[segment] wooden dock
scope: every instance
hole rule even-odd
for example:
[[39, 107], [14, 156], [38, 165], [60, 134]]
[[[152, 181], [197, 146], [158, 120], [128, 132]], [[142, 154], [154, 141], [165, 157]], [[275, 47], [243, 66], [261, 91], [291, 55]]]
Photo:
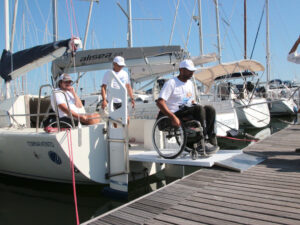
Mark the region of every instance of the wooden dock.
[[154, 192], [148, 194], [127, 204], [84, 223], [89, 225], [112, 224], [195, 224], [300, 224], [300, 152], [295, 152], [295, 148], [300, 148], [300, 125], [292, 125], [261, 141], [244, 149], [245, 152], [256, 154], [260, 154], [268, 158], [258, 165], [242, 173], [235, 172], [216, 167], [206, 169], [202, 169], [190, 175], [176, 181]]

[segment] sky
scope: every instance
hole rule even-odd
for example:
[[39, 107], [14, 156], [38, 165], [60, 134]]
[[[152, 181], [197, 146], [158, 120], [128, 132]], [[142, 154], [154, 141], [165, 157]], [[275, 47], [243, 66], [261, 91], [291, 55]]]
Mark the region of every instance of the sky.
[[[300, 65], [290, 63], [286, 59], [289, 51], [300, 34], [300, 12], [300, 0], [269, 0], [269, 18], [271, 66], [271, 79], [294, 80], [300, 81]], [[177, 0], [132, 0], [133, 36], [133, 47], [164, 45], [169, 45]], [[127, 11], [127, 0], [100, 0], [99, 3], [94, 3], [87, 41], [86, 49], [99, 48], [127, 47], [127, 18], [116, 3], [119, 3]], [[52, 21], [52, 0], [19, 0], [15, 37], [13, 52], [53, 41]], [[219, 0], [219, 13], [221, 48], [221, 59], [223, 63], [241, 60], [244, 56], [244, 0]], [[90, 2], [82, 0], [57, 0], [58, 20], [58, 32], [59, 40], [69, 39], [72, 35], [79, 36], [83, 41], [85, 32]], [[180, 45], [183, 49], [186, 45], [192, 57], [200, 54], [198, 24], [192, 19], [192, 15], [198, 16], [197, 0], [180, 0], [178, 12], [171, 44]], [[217, 39], [215, 5], [213, 0], [201, 0], [202, 12], [202, 25], [204, 54], [217, 52]], [[247, 0], [247, 56], [250, 57], [266, 0]], [[49, 83], [51, 63], [27, 73], [25, 92], [37, 94], [40, 85]], [[261, 25], [252, 58], [266, 66], [266, 13], [264, 13]], [[94, 92], [100, 88], [104, 71], [100, 71], [85, 76], [80, 84], [84, 93]], [[0, 29], [2, 30], [0, 38], [0, 48], [5, 49], [4, 20], [4, 0], [0, 0]], [[12, 24], [14, 0], [9, 0], [10, 10], [10, 24]], [[260, 74], [261, 80], [266, 80], [266, 72]], [[13, 85], [22, 88], [21, 79]]]

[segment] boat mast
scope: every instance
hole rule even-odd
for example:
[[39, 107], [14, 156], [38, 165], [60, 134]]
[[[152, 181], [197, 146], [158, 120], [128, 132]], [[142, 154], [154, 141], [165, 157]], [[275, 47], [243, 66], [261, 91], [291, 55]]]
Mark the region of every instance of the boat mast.
[[219, 21], [219, 13], [218, 0], [214, 0], [215, 5], [216, 17], [216, 21], [217, 37], [217, 44], [219, 57], [218, 59], [219, 65], [221, 62], [221, 49], [220, 36]]
[[200, 55], [203, 55], [203, 43], [202, 28], [202, 22], [201, 7], [201, 0], [198, 0], [198, 19], [197, 17], [198, 21], [199, 37], [199, 41]]
[[[89, 30], [90, 20], [92, 12], [93, 6], [94, 1], [100, 2], [98, 1], [100, 0], [91, 0], [90, 3], [89, 12], [88, 16], [87, 21], [85, 32], [84, 40], [83, 42], [83, 46], [82, 50], [85, 50], [86, 48], [86, 44]], [[77, 76], [76, 89], [75, 89], [77, 93], [79, 86], [79, 82], [81, 75], [80, 71]]]
[[132, 37], [132, 21], [131, 6], [131, 0], [129, 0], [127, 1], [128, 7], [128, 47], [132, 47], [133, 46]]
[[267, 84], [266, 86], [268, 90], [268, 83], [270, 80], [270, 54], [269, 37], [269, 2], [270, 1], [266, 0], [265, 5], [266, 3], [266, 56], [267, 60], [266, 64], [267, 80]]
[[[9, 39], [10, 41], [9, 32], [9, 2], [8, 0], [4, 0], [4, 7], [5, 23], [5, 48], [8, 52], [10, 49], [9, 50], [10, 46]], [[5, 83], [6, 90], [5, 91], [5, 99], [9, 99], [10, 97], [10, 83], [11, 82], [7, 81]]]
[[53, 17], [53, 39], [54, 43], [56, 41], [58, 41], [58, 30], [57, 15], [57, 0], [52, 0]]
[[244, 59], [247, 59], [247, 0], [244, 0]]
[[132, 36], [132, 22], [131, 5], [131, 0], [127, 0], [127, 13], [120, 4], [118, 1], [117, 4], [126, 17], [127, 17], [128, 21], [128, 28], [127, 37], [128, 47], [133, 47]]

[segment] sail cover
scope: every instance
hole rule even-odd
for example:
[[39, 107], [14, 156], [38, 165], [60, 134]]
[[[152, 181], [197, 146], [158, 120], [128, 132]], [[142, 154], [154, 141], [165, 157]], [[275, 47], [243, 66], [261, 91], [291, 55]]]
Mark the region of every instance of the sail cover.
[[25, 73], [33, 69], [51, 61], [61, 56], [68, 49], [69, 43], [71, 39], [66, 39], [68, 40], [64, 40], [37, 46], [14, 53], [13, 54], [7, 50], [3, 50], [0, 63], [0, 74], [2, 78], [6, 81], [11, 81], [9, 80], [15, 79]]
[[[162, 76], [167, 74], [176, 73], [178, 72], [179, 66], [181, 59], [177, 61], [172, 63], [161, 63], [152, 65], [148, 65], [150, 64], [133, 67], [131, 70], [131, 79], [132, 79], [137, 82], [154, 77]], [[190, 58], [193, 62], [195, 66], [197, 66], [216, 61], [217, 59], [215, 52], [210, 54], [204, 55], [197, 57], [192, 57]]]
[[203, 68], [199, 70], [195, 71], [194, 76], [197, 80], [204, 84], [208, 88], [207, 91], [209, 90], [213, 83], [218, 77], [225, 76], [229, 78], [230, 78], [230, 74], [239, 73], [243, 73], [241, 72], [248, 71], [253, 72], [264, 71], [264, 66], [260, 63], [254, 60], [241, 60], [241, 61], [226, 63], [219, 64], [215, 66]]
[[52, 75], [55, 80], [60, 74], [65, 73], [85, 72], [99, 70], [112, 69], [112, 62], [115, 56], [121, 56], [125, 58], [126, 67], [132, 68], [143, 65], [168, 64], [176, 63], [181, 59], [185, 57], [187, 53], [182, 50], [180, 46], [154, 46], [152, 47], [145, 47], [123, 48], [96, 49], [90, 50], [78, 51], [74, 57], [72, 54], [67, 54], [52, 62]]

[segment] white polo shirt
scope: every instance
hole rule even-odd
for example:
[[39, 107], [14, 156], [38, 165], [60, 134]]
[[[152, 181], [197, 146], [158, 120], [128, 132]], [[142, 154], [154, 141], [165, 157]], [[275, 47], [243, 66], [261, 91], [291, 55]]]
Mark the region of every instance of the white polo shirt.
[[[124, 85], [129, 84], [129, 80], [128, 73], [122, 69], [118, 72], [113, 71], [120, 80]], [[108, 85], [108, 81], [110, 77], [110, 76], [114, 76], [112, 74], [112, 70], [108, 70], [104, 75], [102, 82], [102, 84]], [[112, 87], [117, 89], [121, 89], [120, 88], [116, 80], [114, 78], [112, 81]], [[115, 98], [113, 100], [114, 103], [121, 103], [121, 99]]]
[[175, 112], [179, 110], [179, 106], [184, 105], [191, 106], [193, 101], [195, 100], [194, 91], [194, 86], [192, 82], [193, 81], [188, 80], [187, 82], [183, 82], [181, 81], [176, 77], [167, 81], [164, 85], [160, 93], [159, 98], [160, 98], [164, 99], [169, 110], [174, 113]]
[[[75, 104], [75, 98], [71, 92], [67, 91], [65, 92], [66, 96], [62, 93], [60, 92], [55, 93], [56, 99], [57, 106], [58, 105], [65, 103], [67, 107], [67, 101], [68, 101], [70, 109], [71, 110], [77, 113], [83, 112], [82, 111], [82, 109], [78, 108]], [[70, 117], [65, 113], [58, 107], [58, 110], [59, 118], [64, 117]], [[52, 94], [51, 97], [51, 105], [53, 110], [56, 111], [55, 109], [56, 109], [54, 101], [54, 94]], [[61, 90], [58, 88], [54, 90]]]

